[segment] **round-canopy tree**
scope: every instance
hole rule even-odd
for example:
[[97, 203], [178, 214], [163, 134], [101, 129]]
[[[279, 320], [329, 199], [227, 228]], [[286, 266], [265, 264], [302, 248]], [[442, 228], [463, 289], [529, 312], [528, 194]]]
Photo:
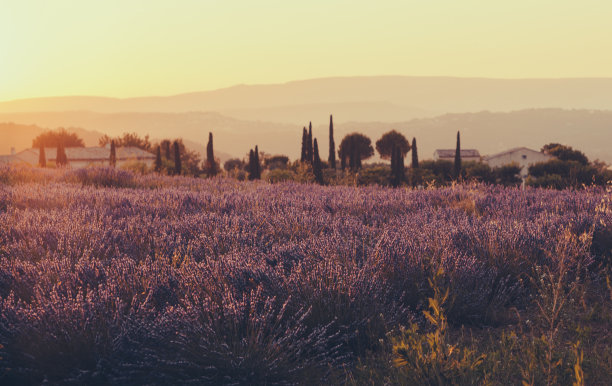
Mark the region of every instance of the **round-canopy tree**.
[[401, 153], [402, 157], [405, 157], [408, 152], [410, 151], [411, 147], [407, 139], [400, 133], [394, 130], [392, 130], [384, 134], [376, 143], [376, 149], [380, 155], [382, 159], [391, 159], [393, 149], [396, 145], [398, 147]]
[[371, 144], [371, 140], [365, 135], [357, 133], [353, 133], [345, 136], [342, 141], [339, 147], [339, 155], [342, 161], [343, 159], [342, 165], [346, 164], [345, 160], [348, 159], [351, 168], [361, 168], [361, 161], [371, 157], [374, 153], [374, 150]]
[[37, 136], [33, 141], [32, 146], [34, 148], [40, 148], [41, 146], [48, 147], [58, 147], [61, 145], [64, 147], [85, 147], [84, 141], [75, 133], [66, 131], [64, 128], [60, 128], [55, 130], [46, 131]]

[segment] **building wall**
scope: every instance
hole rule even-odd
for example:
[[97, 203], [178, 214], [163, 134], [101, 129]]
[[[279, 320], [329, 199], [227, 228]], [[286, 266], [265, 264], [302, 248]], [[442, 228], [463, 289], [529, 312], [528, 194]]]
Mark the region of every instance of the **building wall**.
[[515, 163], [521, 167], [521, 177], [526, 178], [528, 174], [528, 167], [533, 164], [541, 162], [546, 162], [554, 157], [539, 152], [526, 149], [520, 149], [518, 150], [490, 158], [486, 161], [492, 168]]

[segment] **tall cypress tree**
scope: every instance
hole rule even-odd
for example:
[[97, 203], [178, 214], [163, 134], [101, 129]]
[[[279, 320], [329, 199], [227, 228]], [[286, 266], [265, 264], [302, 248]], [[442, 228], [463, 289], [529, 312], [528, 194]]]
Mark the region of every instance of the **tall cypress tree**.
[[169, 161], [172, 159], [171, 154], [170, 141], [168, 140], [164, 140], [163, 142], [162, 140], [162, 145], [164, 148], [164, 152], [165, 158]]
[[257, 179], [261, 179], [261, 170], [259, 156], [258, 146], [256, 144], [254, 152], [254, 158], [255, 174]]
[[314, 141], [313, 150], [314, 155], [313, 164], [313, 173], [315, 177], [315, 181], [322, 186], [323, 182], [323, 178], [322, 167], [320, 158], [319, 153], [317, 140], [315, 137]]
[[416, 138], [413, 137], [412, 144], [412, 162], [411, 167], [414, 169], [419, 167], [419, 162], [418, 158], [417, 147]]
[[458, 131], [457, 133], [456, 148], [454, 164], [454, 169], [455, 177], [458, 181], [459, 180], [461, 172], [461, 155], [460, 150], [461, 152], [460, 145], [460, 132]]
[[209, 137], [207, 146], [207, 150], [206, 171], [209, 177], [210, 176], [215, 176], [217, 173], [217, 166], [214, 158], [213, 143], [213, 136], [211, 132], [209, 132]]
[[397, 147], [394, 145], [391, 152], [391, 158], [390, 162], [391, 164], [391, 170], [390, 181], [392, 186], [395, 187], [397, 186], [397, 162], [396, 158], [397, 154]]
[[300, 160], [301, 162], [305, 162], [307, 158], [307, 154], [308, 148], [307, 143], [308, 139], [308, 135], [305, 125], [303, 128], [301, 152], [301, 156]]
[[333, 128], [333, 118], [331, 114], [330, 116], [329, 133], [329, 155], [328, 159], [329, 167], [333, 169], [337, 168], [336, 167], [335, 146]]
[[39, 152], [39, 161], [38, 163], [39, 167], [44, 168], [46, 167], [46, 157], [44, 145], [41, 144]]
[[255, 162], [254, 152], [253, 149], [250, 149], [249, 154], [249, 164], [248, 168], [249, 174], [248, 178], [249, 180], [253, 180], [256, 178]]
[[175, 167], [174, 172], [176, 175], [180, 175], [182, 170], [181, 160], [180, 153], [180, 149], [179, 145], [178, 140], [174, 140], [174, 155]]
[[161, 151], [161, 147], [162, 146], [158, 145], [156, 151], [155, 167], [155, 171], [159, 173], [161, 171], [162, 165]]
[[115, 144], [114, 140], [111, 140], [110, 149], [109, 165], [112, 167], [115, 167], [116, 165], [116, 151]]
[[307, 161], [312, 164], [313, 162], [313, 142], [312, 129], [312, 125], [310, 121], [309, 124], [308, 139], [307, 146], [308, 148]]

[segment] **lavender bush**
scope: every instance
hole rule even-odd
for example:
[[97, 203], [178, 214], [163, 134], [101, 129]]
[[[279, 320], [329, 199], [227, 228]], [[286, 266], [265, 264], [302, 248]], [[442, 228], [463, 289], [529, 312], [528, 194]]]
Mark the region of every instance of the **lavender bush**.
[[329, 378], [335, 369], [351, 365], [365, 352], [377, 351], [387, 332], [418, 320], [432, 293], [427, 280], [442, 267], [451, 296], [446, 308], [449, 323], [481, 325], [500, 323], [499, 315], [511, 307], [525, 307], [534, 289], [524, 275], [537, 267], [555, 269], [562, 244], [567, 270], [585, 270], [603, 262], [590, 243], [593, 234], [605, 234], [611, 229], [612, 215], [602, 204], [608, 197], [602, 188], [574, 191], [520, 190], [500, 187], [460, 186], [434, 190], [334, 187], [293, 184], [242, 183], [217, 178], [208, 180], [135, 175], [124, 171], [95, 169], [60, 172], [39, 182], [17, 176], [0, 186], [0, 383], [33, 384], [44, 382], [103, 383], [317, 383]]

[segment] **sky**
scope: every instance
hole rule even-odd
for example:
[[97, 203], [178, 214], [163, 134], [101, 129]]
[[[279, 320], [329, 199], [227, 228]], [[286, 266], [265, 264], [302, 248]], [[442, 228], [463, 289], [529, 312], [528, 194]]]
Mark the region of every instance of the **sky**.
[[612, 3], [608, 0], [460, 0], [367, 0], [311, 0], [307, 1], [273, 0], [0, 0], [0, 101], [32, 97], [71, 95], [91, 95], [121, 97], [164, 95], [216, 89], [239, 84], [261, 84], [333, 76], [393, 75], [512, 78], [612, 77]]

